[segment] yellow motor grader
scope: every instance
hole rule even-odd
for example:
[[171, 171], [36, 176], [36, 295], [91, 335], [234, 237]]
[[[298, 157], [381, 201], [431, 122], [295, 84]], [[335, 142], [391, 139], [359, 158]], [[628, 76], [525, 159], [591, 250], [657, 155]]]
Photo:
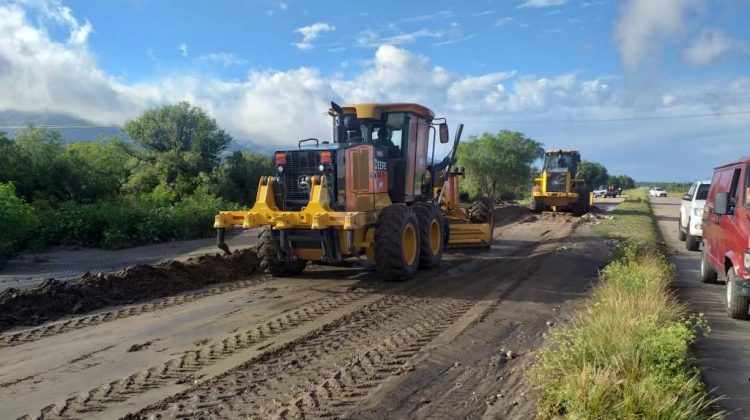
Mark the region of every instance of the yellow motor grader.
[[576, 217], [589, 212], [593, 199], [583, 178], [578, 177], [578, 166], [581, 161], [579, 152], [571, 150], [546, 150], [544, 158], [544, 164], [541, 176], [534, 180], [530, 205], [530, 209], [535, 212], [541, 212], [545, 210], [558, 211], [571, 211]]
[[217, 230], [217, 245], [226, 252], [230, 252], [224, 238], [229, 227], [260, 228], [258, 255], [265, 272], [278, 276], [293, 275], [302, 272], [309, 260], [335, 264], [347, 258], [363, 256], [376, 263], [377, 269], [390, 280], [405, 280], [413, 277], [420, 268], [434, 268], [440, 264], [445, 245], [468, 246], [490, 246], [492, 239], [492, 205], [484, 200], [465, 207], [458, 200], [458, 180], [463, 172], [455, 168], [455, 157], [463, 125], [457, 129], [452, 150], [440, 163], [434, 164], [435, 142], [448, 143], [449, 135], [446, 119], [435, 119], [433, 112], [424, 106], [410, 103], [375, 104], [370, 103], [341, 106], [332, 102], [329, 113], [333, 121], [333, 141], [321, 141], [313, 138], [301, 140], [296, 148], [277, 151], [274, 155], [276, 174], [261, 177], [255, 203], [249, 210], [219, 212], [213, 225]]

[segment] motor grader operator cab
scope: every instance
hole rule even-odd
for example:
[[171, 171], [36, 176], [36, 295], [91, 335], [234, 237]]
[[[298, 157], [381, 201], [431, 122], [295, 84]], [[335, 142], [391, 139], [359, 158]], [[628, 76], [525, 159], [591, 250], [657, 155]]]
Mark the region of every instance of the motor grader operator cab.
[[[378, 207], [377, 202], [369, 204], [359, 195], [372, 192], [387, 193], [391, 203], [408, 203], [430, 199], [434, 177], [430, 174], [428, 166], [431, 141], [433, 155], [435, 150], [436, 132], [440, 133], [439, 142], [448, 142], [448, 129], [446, 123], [434, 124], [434, 113], [427, 108], [417, 104], [362, 104], [342, 106], [332, 103], [329, 113], [333, 121], [334, 140], [332, 148], [343, 157], [339, 166], [342, 170], [337, 174], [336, 183], [337, 195], [335, 201], [337, 206], [348, 211], [361, 210], [372, 210]], [[348, 162], [359, 158], [357, 165], [346, 166], [346, 156], [350, 156]]]

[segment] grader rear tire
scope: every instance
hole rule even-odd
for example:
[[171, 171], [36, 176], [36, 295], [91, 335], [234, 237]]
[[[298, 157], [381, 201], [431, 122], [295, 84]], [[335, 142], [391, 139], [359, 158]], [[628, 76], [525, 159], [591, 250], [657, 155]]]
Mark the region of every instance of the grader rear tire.
[[305, 268], [307, 261], [298, 259], [292, 260], [285, 258], [279, 247], [278, 241], [274, 237], [270, 228], [265, 228], [260, 232], [257, 251], [260, 262], [261, 269], [266, 273], [276, 277], [281, 276], [289, 276], [296, 275], [302, 272]]
[[415, 203], [412, 208], [417, 217], [420, 233], [420, 259], [419, 268], [430, 269], [437, 267], [441, 261], [445, 242], [444, 225], [439, 207], [435, 205], [427, 203]]
[[469, 209], [469, 220], [473, 223], [486, 223], [490, 224], [488, 236], [483, 239], [487, 243], [486, 248], [491, 248], [493, 238], [494, 224], [494, 207], [491, 200], [485, 198], [473, 202]]
[[382, 210], [378, 216], [375, 233], [375, 257], [377, 268], [388, 280], [404, 281], [415, 277], [420, 261], [420, 231], [417, 218], [413, 211], [404, 205], [392, 205]]
[[480, 199], [472, 203], [469, 210], [469, 220], [473, 223], [486, 223], [490, 222], [490, 217], [492, 213], [492, 203], [487, 199]]

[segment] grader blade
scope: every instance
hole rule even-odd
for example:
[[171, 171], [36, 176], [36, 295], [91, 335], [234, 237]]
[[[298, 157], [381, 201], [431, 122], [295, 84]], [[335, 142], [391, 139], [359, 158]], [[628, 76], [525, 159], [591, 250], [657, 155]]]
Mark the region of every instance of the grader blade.
[[491, 223], [476, 223], [458, 222], [449, 224], [449, 238], [448, 247], [454, 248], [484, 247], [489, 248], [492, 241], [492, 232], [493, 228]]

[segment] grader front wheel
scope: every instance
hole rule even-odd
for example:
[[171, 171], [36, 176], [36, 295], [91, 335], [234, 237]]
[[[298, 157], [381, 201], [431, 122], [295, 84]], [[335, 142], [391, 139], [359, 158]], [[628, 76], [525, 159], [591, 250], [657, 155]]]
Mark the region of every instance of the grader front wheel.
[[412, 210], [403, 205], [392, 205], [382, 210], [379, 214], [375, 232], [375, 259], [378, 270], [389, 279], [400, 281], [408, 280], [415, 275], [420, 263], [420, 233], [417, 218]]
[[268, 228], [264, 228], [259, 235], [257, 255], [260, 260], [261, 269], [266, 273], [276, 276], [289, 276], [301, 273], [305, 268], [307, 261], [298, 259], [292, 260], [285, 258], [279, 247], [278, 241], [274, 237], [272, 229]]

